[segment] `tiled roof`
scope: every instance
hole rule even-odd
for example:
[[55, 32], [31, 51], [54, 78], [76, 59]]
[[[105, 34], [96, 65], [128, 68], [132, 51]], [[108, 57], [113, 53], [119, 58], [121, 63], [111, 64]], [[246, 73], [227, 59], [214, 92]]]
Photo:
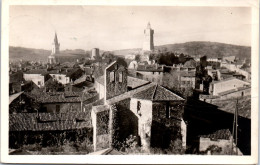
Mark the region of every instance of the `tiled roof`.
[[[90, 128], [91, 126], [91, 122], [89, 112], [76, 112], [72, 113], [39, 113], [39, 116], [35, 113], [24, 113], [10, 114], [9, 117], [9, 131], [46, 131], [65, 130], [69, 130], [85, 128]], [[37, 119], [38, 116], [39, 118]]]
[[39, 74], [43, 75], [48, 73], [49, 72], [45, 69], [33, 69], [35, 70], [30, 70], [24, 73], [25, 74]]
[[163, 66], [149, 65], [138, 65], [137, 70], [138, 71], [153, 72], [163, 72], [164, 71]]
[[167, 101], [180, 100], [184, 100], [184, 99], [167, 89], [159, 85], [155, 85], [155, 83], [153, 86], [143, 91], [137, 93], [132, 96], [135, 98], [148, 100], [157, 101]]
[[128, 76], [127, 77], [127, 86], [131, 87], [133, 89], [144, 85], [149, 83], [149, 81], [144, 80]]
[[[218, 106], [218, 109], [229, 113], [234, 114], [234, 113], [236, 106], [238, 109], [238, 115], [243, 117], [246, 118], [251, 119], [251, 96], [245, 96], [240, 98], [235, 99], [236, 98], [234, 98], [222, 100], [212, 100], [211, 104]], [[238, 99], [238, 105], [237, 107], [236, 105], [237, 99]]]
[[86, 81], [87, 75], [84, 75], [74, 81], [73, 84], [73, 85], [81, 83], [85, 81]]
[[239, 81], [244, 82], [244, 83], [249, 85], [249, 83], [242, 80], [238, 79], [234, 77], [229, 77], [231, 78], [224, 79], [220, 81], [213, 81], [212, 84], [216, 84], [228, 81], [232, 80], [236, 80]]
[[109, 104], [113, 104], [122, 100], [133, 97], [143, 99], [147, 98], [149, 100], [158, 101], [177, 100], [183, 100], [183, 99], [172, 92], [166, 89], [161, 86], [154, 83], [150, 83], [148, 84], [130, 91], [124, 93], [118, 96], [112, 98], [106, 101]]
[[212, 133], [203, 135], [200, 135], [200, 137], [214, 139], [212, 140], [223, 139], [228, 140], [230, 139], [232, 135], [229, 129], [221, 129], [219, 130], [218, 130]]
[[9, 96], [9, 104], [10, 104], [23, 93], [23, 91], [18, 93], [17, 93]]
[[148, 84], [143, 86], [130, 91], [124, 93], [118, 96], [112, 98], [108, 100], [105, 101], [109, 104], [113, 104], [122, 100], [133, 97], [133, 95], [139, 92], [144, 91], [153, 86], [154, 86], [154, 83], [150, 83]]
[[235, 89], [233, 89], [219, 93], [218, 95], [222, 96], [225, 95], [239, 91], [251, 88], [252, 87], [247, 86], [246, 87], [242, 87]]
[[[81, 102], [82, 98], [81, 99], [82, 93], [83, 92], [53, 92], [49, 93], [43, 92], [38, 94], [26, 93], [26, 95], [37, 100], [37, 102], [44, 103], [77, 103]], [[84, 95], [84, 100], [86, 100], [96, 96], [98, 94], [96, 93], [89, 93]]]

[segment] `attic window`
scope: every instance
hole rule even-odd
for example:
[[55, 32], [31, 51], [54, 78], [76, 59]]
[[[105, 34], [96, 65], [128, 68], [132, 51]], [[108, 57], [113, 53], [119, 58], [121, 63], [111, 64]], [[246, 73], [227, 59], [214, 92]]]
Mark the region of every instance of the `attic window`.
[[123, 82], [123, 72], [120, 72], [119, 75], [119, 82]]
[[114, 72], [110, 72], [110, 82], [114, 82], [115, 80], [115, 76]]

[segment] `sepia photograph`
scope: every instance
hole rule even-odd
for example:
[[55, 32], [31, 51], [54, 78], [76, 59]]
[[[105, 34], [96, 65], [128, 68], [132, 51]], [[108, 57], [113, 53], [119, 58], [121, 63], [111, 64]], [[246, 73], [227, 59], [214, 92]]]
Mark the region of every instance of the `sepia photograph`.
[[257, 133], [258, 127], [252, 124], [258, 121], [258, 86], [252, 85], [258, 82], [258, 70], [252, 70], [258, 67], [258, 54], [252, 54], [252, 46], [258, 43], [253, 35], [253, 12], [251, 6], [201, 6], [153, 5], [67, 5], [16, 4], [8, 6], [7, 54], [3, 54], [7, 68], [1, 67], [2, 72], [8, 72], [8, 79], [3, 80], [3, 73], [1, 80], [6, 82], [1, 94], [6, 91], [0, 102], [6, 105], [6, 142], [8, 146], [7, 156], [17, 155], [32, 156], [61, 155], [65, 156], [86, 155], [90, 157], [94, 155], [142, 155], [200, 156], [209, 158], [215, 156], [243, 157], [255, 155], [258, 139]]

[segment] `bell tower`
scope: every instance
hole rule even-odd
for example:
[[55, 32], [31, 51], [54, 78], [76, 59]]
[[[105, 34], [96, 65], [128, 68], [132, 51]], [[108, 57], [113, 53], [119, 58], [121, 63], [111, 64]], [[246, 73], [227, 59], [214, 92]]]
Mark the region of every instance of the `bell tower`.
[[59, 52], [60, 47], [60, 43], [58, 41], [57, 35], [55, 31], [54, 42], [52, 44], [52, 51], [51, 55], [58, 54]]
[[154, 50], [154, 42], [153, 37], [154, 31], [151, 27], [150, 22], [148, 22], [146, 29], [144, 31], [144, 38], [143, 47], [143, 51], [150, 51]]

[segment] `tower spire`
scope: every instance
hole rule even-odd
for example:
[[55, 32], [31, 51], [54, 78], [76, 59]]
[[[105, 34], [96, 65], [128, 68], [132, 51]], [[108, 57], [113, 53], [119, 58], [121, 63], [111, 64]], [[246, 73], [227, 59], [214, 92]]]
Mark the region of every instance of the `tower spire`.
[[147, 25], [147, 29], [151, 29], [150, 20]]
[[52, 47], [52, 55], [60, 53], [59, 52], [60, 46], [60, 42], [59, 44], [58, 39], [56, 31], [55, 30], [54, 42], [53, 40]]
[[56, 30], [55, 32], [54, 43], [57, 44], [58, 44], [58, 40]]

